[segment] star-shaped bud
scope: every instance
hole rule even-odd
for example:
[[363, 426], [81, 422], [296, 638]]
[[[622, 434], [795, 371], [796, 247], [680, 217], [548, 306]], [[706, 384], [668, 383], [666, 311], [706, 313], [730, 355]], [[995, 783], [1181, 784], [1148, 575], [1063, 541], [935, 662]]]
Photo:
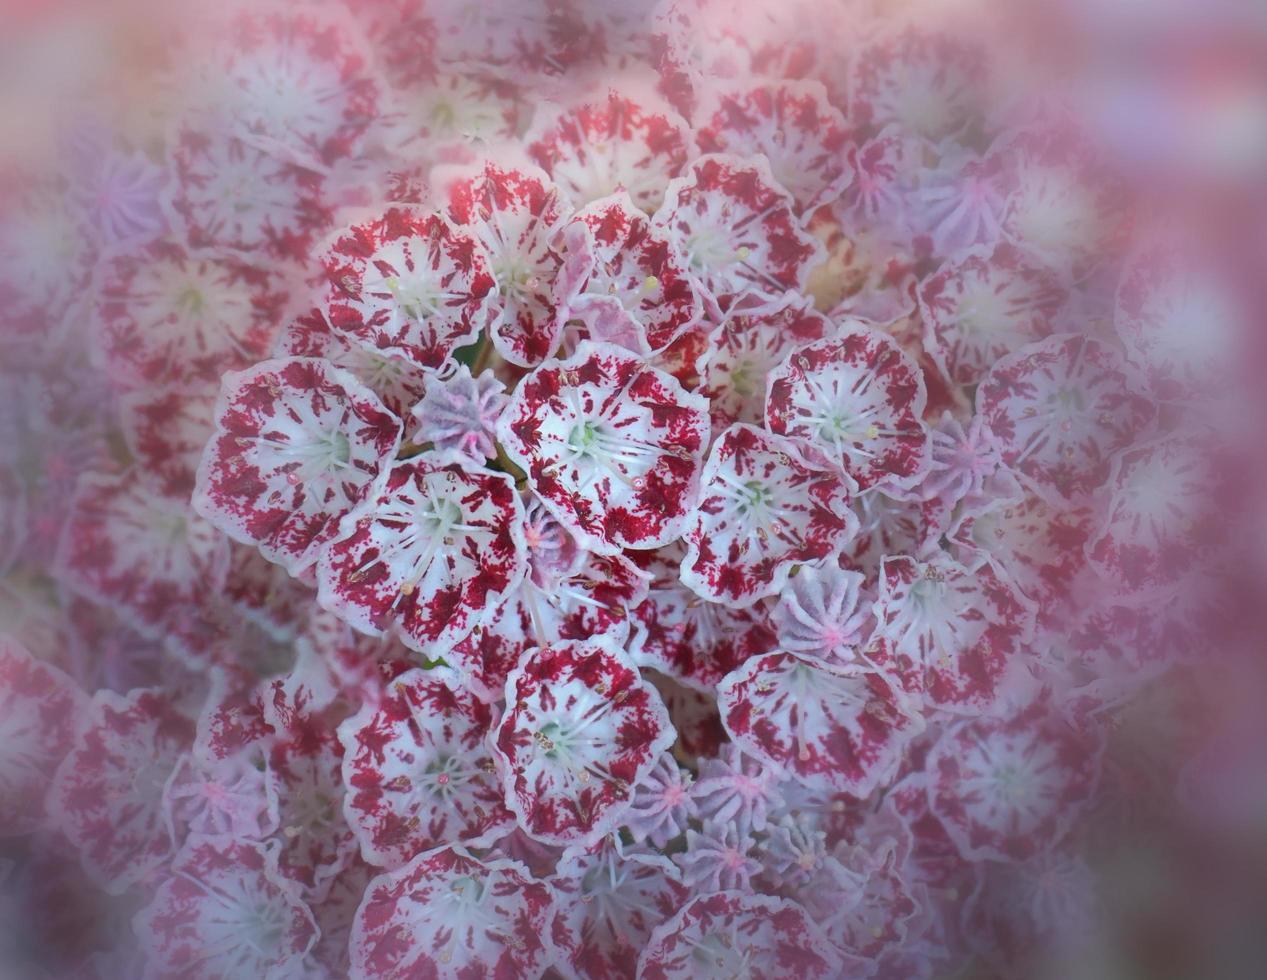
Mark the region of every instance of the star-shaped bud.
[[460, 365], [447, 375], [433, 375], [426, 382], [425, 393], [411, 411], [417, 426], [412, 440], [420, 444], [431, 443], [436, 449], [457, 451], [478, 464], [496, 456], [495, 433], [496, 424], [509, 399], [503, 384], [490, 369], [473, 378], [469, 367]]
[[863, 587], [864, 577], [859, 573], [842, 569], [835, 563], [830, 561], [819, 567], [806, 567], [799, 570], [782, 593], [771, 615], [779, 649], [805, 657], [845, 663], [854, 659], [854, 651], [863, 645], [870, 630], [872, 617]]

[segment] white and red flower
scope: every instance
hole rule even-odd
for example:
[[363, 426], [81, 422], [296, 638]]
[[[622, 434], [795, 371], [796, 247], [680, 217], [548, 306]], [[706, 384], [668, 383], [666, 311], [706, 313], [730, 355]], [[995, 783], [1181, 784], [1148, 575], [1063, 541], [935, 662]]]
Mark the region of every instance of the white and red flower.
[[360, 842], [362, 854], [372, 863], [389, 868], [401, 866], [421, 852], [458, 841], [468, 846], [486, 846], [513, 827], [513, 817], [506, 808], [485, 739], [493, 720], [493, 708], [454, 683], [452, 676], [440, 671], [411, 670], [391, 681], [378, 704], [367, 703], [340, 727], [339, 737], [344, 747], [343, 780], [348, 790], [344, 811]]
[[438, 369], [458, 347], [474, 342], [493, 308], [497, 290], [491, 258], [475, 234], [459, 229], [442, 214], [399, 205], [344, 231], [328, 246], [319, 259], [328, 284], [322, 306], [331, 328], [373, 352], [404, 357], [424, 368]]
[[1035, 609], [1028, 599], [988, 560], [970, 569], [939, 552], [922, 561], [908, 557], [890, 557], [883, 561], [875, 607], [876, 627], [867, 657], [911, 692], [943, 710], [974, 713], [990, 709], [1004, 693], [1034, 632]]
[[849, 94], [850, 122], [874, 131], [893, 124], [914, 135], [933, 141], [956, 133], [976, 120], [987, 61], [976, 46], [946, 30], [913, 26], [887, 31], [867, 44], [851, 59]]
[[836, 199], [852, 177], [847, 157], [848, 127], [842, 114], [829, 103], [826, 90], [818, 81], [781, 79], [755, 83], [746, 78], [719, 80], [707, 89], [694, 116], [696, 139], [703, 153], [727, 153], [746, 157], [765, 156], [777, 183], [791, 194], [800, 214]]
[[683, 176], [674, 180], [653, 219], [677, 240], [711, 309], [724, 311], [745, 297], [774, 298], [791, 289], [805, 290], [811, 269], [822, 259], [822, 247], [816, 238], [803, 229], [795, 214], [790, 194], [778, 184], [762, 157], [747, 158], [726, 154], [712, 154], [697, 158]]
[[707, 403], [701, 396], [686, 392], [673, 377], [645, 365], [639, 357], [613, 345], [584, 342], [567, 361], [549, 361], [522, 380], [498, 425], [498, 438], [510, 459], [524, 471], [534, 492], [584, 546], [609, 555], [625, 547], [650, 550], [678, 537], [695, 502], [708, 430]]
[[155, 872], [169, 857], [174, 846], [163, 813], [163, 790], [182, 755], [194, 739], [193, 721], [178, 711], [170, 696], [156, 689], [137, 689], [124, 696], [102, 689], [93, 698], [88, 716], [72, 750], [57, 769], [50, 798], [50, 810], [89, 875], [112, 894], [120, 894]]
[[741, 609], [704, 600], [681, 580], [681, 565], [687, 549], [680, 541], [652, 553], [646, 567], [652, 576], [647, 598], [632, 610], [633, 630], [629, 651], [640, 666], [654, 667], [701, 694], [711, 694], [722, 677], [753, 655], [767, 652], [775, 647], [775, 635], [764, 607], [758, 603]]
[[1240, 347], [1245, 325], [1244, 312], [1225, 272], [1211, 258], [1173, 238], [1147, 241], [1126, 260], [1117, 289], [1113, 314], [1114, 327], [1133, 363], [1145, 372], [1151, 391], [1161, 399], [1188, 398], [1209, 393], [1227, 378], [1238, 357], [1244, 355]]
[[704, 599], [742, 608], [782, 590], [794, 565], [817, 564], [838, 552], [858, 526], [849, 507], [852, 481], [811, 454], [803, 454], [794, 442], [741, 422], [726, 430], [713, 445], [702, 476], [701, 499], [683, 536], [688, 547], [681, 566], [681, 580]]
[[928, 465], [929, 437], [922, 419], [927, 397], [923, 377], [917, 364], [888, 335], [855, 321], [834, 336], [799, 348], [769, 375], [765, 418], [772, 432], [807, 441], [820, 449], [852, 476], [860, 490], [910, 485]]
[[923, 721], [902, 696], [881, 674], [871, 670], [832, 666], [824, 662], [783, 652], [752, 658], [722, 681], [717, 692], [724, 723], [733, 740], [744, 750], [786, 772], [813, 789], [843, 791], [862, 798], [894, 777], [908, 742], [923, 730]]
[[523, 506], [508, 474], [478, 469], [457, 454], [431, 451], [395, 464], [377, 492], [341, 521], [338, 537], [322, 553], [317, 570], [319, 602], [361, 631], [375, 636], [391, 630], [412, 648], [437, 658], [461, 640], [518, 585], [526, 571]]
[[242, 368], [266, 355], [272, 345], [278, 319], [289, 299], [289, 269], [261, 267], [234, 256], [195, 252], [174, 239], [161, 239], [139, 249], [115, 251], [99, 262], [91, 315], [95, 350], [115, 384], [127, 388], [159, 384], [214, 383], [226, 370]]
[[920, 310], [926, 325], [926, 346], [949, 379], [961, 385], [978, 384], [996, 361], [1030, 342], [1041, 340], [1053, 332], [1053, 322], [1064, 296], [1052, 274], [1028, 261], [1012, 246], [1000, 245], [991, 252], [975, 252], [945, 266], [919, 284]]
[[279, 336], [273, 354], [277, 358], [301, 357], [322, 358], [349, 373], [377, 396], [391, 413], [408, 422], [411, 410], [425, 394], [428, 382], [433, 375], [415, 362], [398, 354], [381, 353], [368, 349], [350, 338], [333, 330], [318, 307], [292, 319]]
[[208, 443], [199, 468], [194, 508], [236, 540], [257, 545], [265, 556], [295, 574], [309, 568], [334, 534], [343, 515], [380, 490], [400, 441], [400, 423], [367, 388], [343, 370], [320, 358], [286, 358], [260, 362], [253, 368], [226, 376], [216, 411], [217, 435]]
[[525, 141], [528, 153], [546, 171], [577, 208], [622, 190], [628, 193], [637, 208], [650, 212], [660, 205], [670, 180], [682, 172], [695, 149], [690, 127], [676, 112], [654, 99], [649, 99], [609, 89], [605, 98], [586, 100], [572, 106], [543, 108], [534, 121]]
[[629, 806], [634, 786], [648, 774], [676, 736], [658, 692], [642, 679], [626, 654], [604, 638], [587, 642], [573, 641], [530, 650], [506, 681], [506, 711], [490, 741], [505, 788], [506, 802], [528, 834], [541, 841], [558, 844], [590, 844], [619, 825], [623, 811]]
[[656, 929], [639, 957], [637, 975], [645, 980], [693, 979], [702, 975], [723, 976], [749, 975], [778, 980], [799, 980], [841, 977], [842, 960], [838, 952], [814, 924], [803, 907], [793, 901], [740, 891], [732, 891], [696, 897], [674, 917]]
[[355, 917], [350, 939], [352, 976], [368, 980], [425, 976], [454, 980], [477, 976], [537, 976], [543, 971], [551, 956], [546, 944], [556, 899], [548, 884], [532, 880], [526, 867], [516, 861], [494, 859], [479, 861], [462, 848], [452, 845], [421, 854], [405, 866], [372, 879]]
[[561, 318], [583, 322], [589, 339], [612, 342], [644, 355], [664, 349], [699, 320], [703, 307], [685, 259], [673, 237], [639, 209], [625, 192], [595, 200], [574, 214], [560, 230], [566, 260], [554, 285]]
[[139, 912], [134, 923], [150, 971], [157, 976], [177, 976], [207, 980], [229, 976], [252, 976], [277, 980], [303, 975], [306, 957], [319, 935], [310, 909], [300, 898], [296, 888], [279, 874], [275, 849], [259, 843], [225, 836], [193, 836], [176, 857], [149, 904]]
[[455, 225], [470, 233], [484, 248], [497, 293], [490, 296], [487, 328], [497, 352], [510, 363], [529, 368], [538, 364], [557, 350], [562, 327], [552, 291], [564, 260], [555, 247], [555, 231], [564, 214], [559, 189], [534, 168], [504, 169], [488, 161], [477, 174], [455, 180], [448, 189], [448, 214]]
[[249, 5], [234, 5], [214, 28], [212, 47], [193, 69], [198, 76], [192, 98], [197, 116], [206, 118], [209, 130], [218, 124], [228, 134], [273, 156], [316, 169], [357, 153], [367, 131], [382, 113], [383, 85], [374, 74], [367, 47], [352, 18], [338, 8], [260, 8]]
[[997, 361], [983, 380], [977, 392], [977, 406], [1006, 464], [1037, 492], [1058, 502], [1082, 500], [1097, 491], [1107, 479], [1112, 455], [1141, 434], [1153, 415], [1151, 404], [1135, 392], [1119, 356], [1106, 344], [1077, 335], [1063, 334], [1027, 346]]
[[962, 854], [969, 859], [1024, 860], [1059, 843], [1096, 787], [1099, 772], [1100, 740], [1095, 730], [1077, 727], [1041, 699], [1018, 712], [1002, 718], [980, 717], [953, 722], [930, 748], [927, 761], [929, 806]]
[[633, 980], [639, 953], [655, 929], [682, 906], [688, 893], [670, 860], [648, 848], [622, 845], [616, 837], [607, 837], [588, 850], [566, 852], [549, 881], [558, 896], [558, 910], [551, 926], [551, 943], [561, 954], [554, 967], [573, 980]]
[[191, 512], [187, 505], [150, 489], [142, 481], [135, 466], [123, 474], [85, 473], [81, 478], [64, 524], [56, 558], [59, 580], [73, 591], [101, 604], [113, 607], [145, 637], [163, 637], [207, 595], [215, 595], [226, 580], [230, 559], [228, 543], [208, 521]]
[[820, 340], [831, 331], [831, 323], [804, 297], [790, 291], [783, 297], [752, 309], [741, 306], [728, 312], [708, 336], [708, 348], [699, 391], [709, 399], [714, 429], [718, 433], [734, 421], [761, 424], [763, 420], [768, 376], [796, 346]]
[[189, 114], [176, 125], [170, 156], [174, 179], [169, 204], [175, 226], [182, 231], [190, 245], [199, 249], [223, 249], [284, 263], [306, 259], [315, 241], [331, 228], [333, 210], [326, 200], [327, 182], [323, 175], [220, 133], [202, 130], [203, 121]]

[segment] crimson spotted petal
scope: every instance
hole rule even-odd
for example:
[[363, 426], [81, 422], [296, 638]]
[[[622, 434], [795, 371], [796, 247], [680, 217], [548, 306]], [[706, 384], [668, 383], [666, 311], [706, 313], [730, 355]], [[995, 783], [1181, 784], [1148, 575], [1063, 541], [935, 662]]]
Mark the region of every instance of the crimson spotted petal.
[[260, 362], [253, 368], [226, 376], [216, 411], [217, 434], [207, 446], [200, 466], [193, 506], [237, 541], [257, 544], [264, 555], [294, 574], [311, 566], [323, 545], [336, 533], [339, 519], [356, 505], [376, 493], [399, 443], [400, 425], [374, 394], [346, 372], [320, 358], [286, 358]]
[[371, 862], [388, 868], [403, 865], [419, 853], [455, 841], [481, 847], [504, 835], [513, 825], [513, 818], [505, 806], [484, 740], [493, 720], [493, 710], [440, 671], [412, 670], [391, 681], [379, 703], [368, 703], [338, 729], [344, 747], [343, 776], [348, 789], [344, 811], [360, 841], [362, 854]]
[[534, 168], [504, 169], [488, 161], [476, 175], [455, 180], [448, 190], [448, 214], [456, 225], [469, 231], [486, 250], [498, 291], [490, 300], [489, 334], [499, 354], [511, 363], [525, 367], [535, 366], [556, 350], [562, 327], [551, 290], [563, 261], [554, 246], [555, 230], [563, 212], [558, 189]]
[[793, 901], [739, 891], [728, 891], [695, 898], [674, 917], [656, 929], [639, 957], [638, 976], [644, 980], [693, 980], [700, 977], [752, 976], [770, 980], [809, 980], [813, 978], [841, 978], [841, 956], [817, 928], [801, 905]]
[[589, 844], [616, 827], [632, 797], [633, 787], [647, 775], [676, 737], [660, 695], [643, 679], [626, 654], [602, 636], [589, 642], [571, 641], [529, 651], [506, 681], [506, 712], [492, 737], [494, 756], [505, 785], [506, 803], [532, 837], [553, 844]]
[[766, 408], [766, 421], [773, 432], [807, 441], [823, 450], [856, 481], [860, 490], [910, 485], [928, 465], [929, 437], [922, 419], [927, 397], [924, 381], [918, 365], [885, 333], [852, 320], [836, 335], [800, 348], [769, 375]]
[[526, 472], [532, 489], [583, 545], [610, 555], [624, 547], [647, 549], [661, 546], [679, 535], [694, 502], [708, 430], [707, 403], [700, 395], [687, 393], [674, 378], [644, 364], [640, 358], [614, 345], [583, 342], [569, 360], [547, 362], [523, 380], [498, 424], [498, 438], [511, 460]]
[[58, 579], [75, 593], [116, 610], [145, 637], [164, 638], [206, 596], [216, 594], [226, 580], [230, 557], [227, 541], [183, 502], [163, 496], [144, 484], [136, 467], [122, 474], [90, 473], [81, 476], [62, 533], [57, 555]]
[[1003, 462], [1036, 491], [1058, 503], [1084, 499], [1101, 487], [1108, 476], [1112, 454], [1129, 444], [1144, 428], [1152, 417], [1152, 405], [1135, 393], [1119, 356], [1106, 344], [1077, 335], [1061, 334], [1023, 348], [995, 363], [977, 391], [977, 405], [994, 442], [1000, 447]]
[[923, 730], [923, 721], [878, 672], [831, 666], [825, 662], [784, 653], [775, 653], [751, 659], [719, 684], [718, 699], [726, 729], [741, 749], [788, 773], [808, 787], [822, 791], [843, 791], [862, 798], [893, 778], [909, 741]]
[[464, 980], [475, 977], [539, 977], [549, 959], [544, 942], [554, 910], [554, 894], [547, 884], [530, 879], [528, 869], [515, 860], [477, 860], [461, 847], [449, 846], [421, 854], [406, 866], [372, 879], [359, 908], [350, 937], [352, 976], [356, 980], [407, 980], [418, 977], [433, 977], [437, 980]]
[[1115, 298], [1114, 327], [1127, 349], [1129, 359], [1145, 373], [1152, 389], [1160, 398], [1185, 398], [1202, 394], [1225, 377], [1239, 355], [1239, 332], [1245, 329], [1245, 312], [1239, 305], [1224, 269], [1180, 240], [1161, 238], [1146, 242], [1126, 260]]
[[229, 121], [234, 136], [279, 158], [293, 160], [315, 169], [357, 152], [368, 128], [382, 111], [382, 85], [370, 68], [370, 54], [351, 17], [340, 8], [260, 8], [254, 5], [233, 5], [217, 28], [210, 50], [196, 69], [201, 78], [192, 96], [197, 111]]
[[290, 321], [279, 337], [274, 350], [274, 357], [313, 357], [322, 358], [343, 369], [376, 394], [391, 413], [408, 421], [410, 409], [423, 397], [430, 373], [411, 360], [397, 354], [381, 353], [367, 349], [348, 337], [333, 330], [320, 309], [314, 308]]
[[472, 234], [461, 230], [439, 213], [408, 207], [392, 207], [377, 216], [345, 230], [326, 248], [319, 260], [328, 283], [323, 307], [332, 329], [374, 352], [405, 357], [425, 368], [438, 369], [455, 349], [475, 340], [491, 309], [497, 289], [488, 253]]
[[276, 324], [289, 298], [286, 266], [262, 267], [231, 255], [192, 251], [174, 239], [162, 239], [139, 249], [112, 252], [99, 263], [90, 316], [95, 352], [116, 384], [127, 387], [164, 383], [213, 382], [226, 370], [245, 367], [265, 354], [272, 345]]
[[190, 245], [199, 249], [221, 249], [288, 262], [305, 260], [318, 237], [326, 233], [332, 222], [325, 177], [294, 162], [274, 156], [254, 146], [205, 129], [205, 121], [188, 114], [177, 123], [169, 156], [175, 180], [169, 205], [176, 226], [182, 230]]
[[562, 954], [556, 968], [571, 980], [634, 980], [638, 954], [655, 929], [679, 909], [688, 895], [677, 868], [666, 858], [648, 848], [621, 845], [615, 836], [605, 838], [588, 851], [568, 851], [549, 880], [559, 896], [559, 910], [552, 924], [551, 942]]
[[680, 242], [690, 267], [712, 309], [725, 310], [743, 297], [773, 298], [790, 289], [804, 290], [811, 270], [822, 259], [822, 248], [818, 240], [801, 227], [788, 192], [777, 183], [763, 157], [748, 159], [727, 154], [709, 154], [695, 160], [683, 176], [673, 181], [654, 220]]
[[467, 459], [449, 452], [431, 451], [396, 464], [379, 493], [343, 519], [338, 538], [322, 554], [317, 570], [319, 602], [358, 629], [373, 636], [392, 630], [410, 647], [437, 658], [461, 640], [518, 585], [526, 571], [523, 506], [508, 474], [474, 468]]
[[921, 138], [936, 140], [958, 131], [974, 119], [987, 60], [975, 46], [949, 32], [911, 25], [879, 35], [851, 58], [850, 115], [859, 125], [877, 129], [893, 124]]
[[794, 565], [817, 563], [838, 551], [857, 529], [857, 521], [849, 507], [852, 481], [829, 465], [801, 452], [794, 442], [741, 422], [726, 430], [714, 443], [703, 473], [700, 502], [683, 536], [689, 548], [682, 564], [682, 581], [707, 600], [742, 608], [781, 591]]

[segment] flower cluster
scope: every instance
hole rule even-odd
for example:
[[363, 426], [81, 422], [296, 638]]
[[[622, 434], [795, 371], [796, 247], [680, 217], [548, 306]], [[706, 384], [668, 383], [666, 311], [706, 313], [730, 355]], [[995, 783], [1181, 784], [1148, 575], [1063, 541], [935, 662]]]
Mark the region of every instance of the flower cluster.
[[128, 69], [160, 93], [152, 114], [78, 132], [61, 168], [20, 173], [0, 201], [6, 402], [0, 480], [0, 605], [16, 612], [0, 651], [0, 833], [33, 840], [20, 873], [52, 861], [70, 889], [113, 896], [129, 918], [62, 951], [86, 977], [457, 978], [934, 977], [976, 965], [1012, 977], [1051, 944], [1086, 941], [1094, 929], [1093, 841], [1131, 805], [1110, 735], [1149, 687], [1209, 655], [1231, 488], [1215, 390], [1236, 364], [1238, 292], [1203, 251], [1157, 222], [1092, 127], [1066, 106], [1019, 97], [987, 25], [872, 11], [865, 2], [433, 3], [429, 0], [211, 5]]

